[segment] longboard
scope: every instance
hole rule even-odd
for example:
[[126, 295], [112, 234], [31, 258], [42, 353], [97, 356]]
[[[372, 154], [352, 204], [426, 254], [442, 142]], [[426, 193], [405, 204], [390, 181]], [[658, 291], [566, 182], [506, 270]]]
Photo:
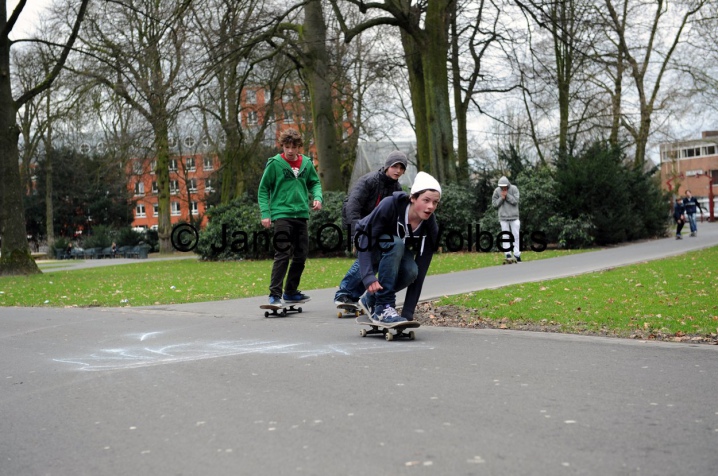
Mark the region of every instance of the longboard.
[[420, 327], [420, 323], [416, 321], [407, 321], [389, 324], [384, 324], [380, 322], [372, 321], [370, 317], [366, 315], [361, 315], [356, 318], [356, 322], [361, 325], [370, 326], [370, 329], [361, 329], [359, 334], [363, 337], [374, 334], [383, 334], [386, 340], [389, 341], [400, 338], [407, 338], [410, 340], [415, 340], [415, 335], [414, 331], [404, 332], [407, 329]]
[[337, 317], [340, 318], [350, 316], [358, 317], [365, 312], [363, 310], [358, 304], [352, 304], [347, 303], [343, 304], [336, 305], [339, 312], [337, 312]]
[[295, 308], [295, 305], [307, 302], [306, 300], [304, 301], [297, 301], [290, 303], [292, 304], [285, 303], [281, 305], [273, 305], [267, 304], [259, 305], [260, 309], [268, 309], [272, 311], [271, 314], [269, 311], [265, 311], [264, 315], [267, 319], [270, 315], [275, 316], [284, 317], [291, 313], [302, 313], [302, 307]]

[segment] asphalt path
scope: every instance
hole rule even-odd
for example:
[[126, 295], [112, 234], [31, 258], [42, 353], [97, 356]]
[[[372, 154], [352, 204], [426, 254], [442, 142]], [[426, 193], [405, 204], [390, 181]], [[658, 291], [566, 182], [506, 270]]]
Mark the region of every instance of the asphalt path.
[[[715, 475], [718, 471], [718, 346], [654, 342], [529, 332], [420, 327], [415, 341], [387, 342], [379, 336], [361, 337], [354, 319], [337, 319], [331, 300], [334, 289], [308, 291], [314, 299], [303, 306], [304, 312], [283, 318], [265, 318], [258, 306], [265, 298], [138, 308], [2, 308], [0, 320], [0, 475], [282, 475], [286, 474], [361, 475], [439, 474], [444, 475]], [[583, 273], [661, 257], [718, 244], [718, 224], [701, 224], [699, 238], [655, 240], [566, 257], [429, 277], [423, 298]]]

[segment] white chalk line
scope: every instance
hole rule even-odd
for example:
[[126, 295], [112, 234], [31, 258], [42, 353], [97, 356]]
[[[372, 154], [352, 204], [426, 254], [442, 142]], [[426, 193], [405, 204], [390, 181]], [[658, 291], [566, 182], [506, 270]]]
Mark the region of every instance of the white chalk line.
[[[199, 342], [172, 344], [154, 348], [145, 344], [123, 348], [110, 348], [97, 351], [83, 357], [53, 358], [54, 362], [76, 365], [80, 371], [100, 371], [130, 369], [244, 355], [249, 354], [279, 354], [294, 355], [299, 358], [317, 357], [331, 355], [351, 356], [356, 353], [372, 353], [403, 352], [428, 348], [414, 345], [409, 346], [378, 343], [367, 345], [340, 346], [331, 344], [318, 346], [310, 343], [285, 343], [274, 341], [244, 341]], [[140, 341], [145, 341], [144, 337], [152, 333], [140, 336]]]

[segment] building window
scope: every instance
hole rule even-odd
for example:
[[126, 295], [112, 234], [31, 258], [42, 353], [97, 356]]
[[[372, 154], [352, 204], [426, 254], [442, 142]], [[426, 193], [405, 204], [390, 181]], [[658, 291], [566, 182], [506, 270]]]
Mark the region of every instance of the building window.
[[174, 216], [178, 216], [181, 214], [180, 203], [176, 201], [172, 201], [171, 204], [171, 215]]
[[178, 170], [178, 166], [177, 159], [170, 159], [169, 162], [169, 171], [176, 171]]
[[191, 157], [185, 160], [187, 171], [195, 171], [196, 169], [195, 163], [195, 159]]
[[245, 103], [248, 104], [257, 104], [257, 91], [255, 90], [246, 90], [245, 94]]
[[213, 183], [212, 179], [205, 179], [205, 191], [206, 193], [210, 193], [214, 190], [213, 187]]
[[196, 201], [191, 201], [190, 204], [190, 215], [198, 215], [198, 202]]
[[203, 169], [207, 171], [210, 171], [214, 169], [213, 165], [213, 161], [211, 157], [204, 157], [203, 160]]
[[144, 183], [142, 182], [137, 182], [135, 185], [135, 196], [143, 196], [145, 192]]
[[255, 111], [248, 111], [247, 114], [247, 123], [250, 124], [257, 124], [258, 122], [258, 113]]
[[158, 194], [159, 190], [158, 191], [158, 186], [156, 181], [153, 181], [152, 184], [152, 193], [154, 194]]
[[177, 194], [179, 191], [179, 184], [178, 180], [170, 180], [170, 184], [169, 182], [170, 188], [170, 193], [173, 194]]
[[208, 137], [204, 137], [202, 141], [202, 145], [205, 147], [209, 147], [211, 144], [210, 139]]
[[168, 144], [169, 148], [173, 148], [177, 147], [177, 144], [178, 142], [176, 137], [169, 137], [168, 140]]
[[194, 178], [193, 178], [189, 180], [188, 185], [189, 191], [193, 193], [196, 192], [197, 192], [197, 180]]
[[293, 116], [291, 111], [285, 110], [284, 113], [284, 123], [289, 124], [295, 123], [294, 122]]
[[159, 214], [159, 209], [158, 204], [155, 203], [153, 206], [153, 216], [157, 217]]
[[86, 143], [82, 143], [80, 146], [80, 150], [82, 154], [87, 154], [89, 153], [91, 149], [90, 145]]
[[143, 173], [141, 161], [137, 160], [134, 160], [132, 164], [133, 173], [137, 175], [141, 175]]
[[282, 96], [282, 101], [284, 104], [288, 104], [294, 102], [295, 98], [294, 93], [292, 90], [284, 90]]
[[145, 205], [140, 203], [136, 205], [135, 216], [137, 218], [146, 218]]
[[714, 146], [706, 146], [705, 149], [705, 155], [715, 155], [716, 153], [716, 147]]
[[195, 147], [194, 146], [196, 142], [194, 138], [192, 137], [186, 137], [184, 140], [184, 145], [189, 148]]
[[150, 173], [154, 174], [157, 166], [157, 162], [156, 160], [152, 160], [151, 164], [151, 168]]

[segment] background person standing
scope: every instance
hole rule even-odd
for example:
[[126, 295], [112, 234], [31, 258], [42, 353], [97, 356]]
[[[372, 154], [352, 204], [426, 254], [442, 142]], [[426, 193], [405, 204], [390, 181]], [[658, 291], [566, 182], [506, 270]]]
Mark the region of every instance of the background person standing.
[[[503, 176], [498, 180], [498, 185], [492, 196], [492, 206], [498, 210], [498, 217], [502, 231], [511, 233], [513, 240], [513, 256], [517, 262], [521, 261], [520, 241], [519, 234], [520, 230], [519, 209], [519, 200], [520, 196], [518, 188], [514, 185], [511, 185], [507, 177]], [[505, 252], [506, 259], [511, 259], [511, 251]]]

